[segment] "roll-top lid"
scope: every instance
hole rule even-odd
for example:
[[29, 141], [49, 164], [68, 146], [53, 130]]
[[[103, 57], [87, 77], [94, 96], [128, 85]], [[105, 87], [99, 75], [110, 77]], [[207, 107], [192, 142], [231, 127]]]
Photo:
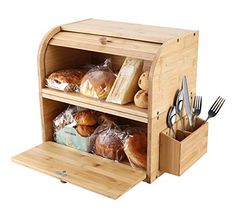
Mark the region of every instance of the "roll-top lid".
[[94, 19], [88, 19], [86, 20], [80, 21], [64, 25], [61, 26], [62, 30], [66, 31], [92, 34], [108, 36], [122, 38], [137, 40], [149, 42], [159, 43], [163, 43], [170, 39], [178, 37], [194, 31], [181, 29], [153, 26], [149, 25], [135, 24], [120, 22], [109, 21]]

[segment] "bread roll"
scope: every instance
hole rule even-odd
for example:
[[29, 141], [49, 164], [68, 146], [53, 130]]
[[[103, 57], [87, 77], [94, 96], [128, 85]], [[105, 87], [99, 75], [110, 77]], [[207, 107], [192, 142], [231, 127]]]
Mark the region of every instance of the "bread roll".
[[117, 117], [113, 116], [109, 114], [103, 113], [99, 113], [97, 116], [97, 120], [98, 124], [106, 123], [111, 122], [112, 122], [116, 123], [117, 121]]
[[92, 126], [96, 124], [97, 123], [95, 115], [93, 111], [89, 110], [83, 110], [85, 111], [75, 112], [73, 116], [78, 126], [79, 125], [83, 125]]
[[61, 70], [54, 72], [50, 74], [47, 80], [47, 86], [51, 88], [57, 89], [65, 91], [77, 91], [79, 88], [80, 83], [81, 85], [81, 81], [86, 72], [87, 72], [86, 69], [80, 68], [82, 69], [71, 69]]
[[105, 131], [104, 131], [97, 136], [95, 144], [96, 152], [97, 155], [110, 159], [120, 161], [125, 157], [124, 148], [123, 144], [118, 136], [119, 132], [116, 131], [118, 130], [113, 129], [109, 129]]
[[147, 161], [147, 139], [146, 134], [145, 134], [141, 132], [139, 133], [135, 133], [129, 136], [125, 143], [125, 153], [128, 158], [133, 166], [140, 168], [146, 169]]
[[92, 135], [93, 131], [94, 133], [95, 127], [91, 126], [82, 125], [78, 125], [76, 129], [79, 134], [84, 137], [88, 137], [88, 136]]
[[143, 90], [148, 91], [148, 83], [149, 71], [144, 71], [146, 72], [142, 73], [138, 81], [138, 86]]
[[140, 90], [135, 94], [134, 98], [134, 102], [137, 107], [144, 108], [148, 108], [148, 92], [144, 90]]
[[80, 91], [83, 95], [90, 97], [92, 97], [102, 99], [106, 99], [109, 93], [116, 78], [115, 74], [111, 71], [95, 70], [93, 71], [89, 71], [83, 78], [81, 82]]

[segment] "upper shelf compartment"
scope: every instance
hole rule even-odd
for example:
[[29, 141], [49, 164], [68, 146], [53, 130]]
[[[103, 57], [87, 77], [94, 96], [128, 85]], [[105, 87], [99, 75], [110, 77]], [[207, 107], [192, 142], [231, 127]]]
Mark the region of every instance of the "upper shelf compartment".
[[53, 36], [49, 43], [51, 45], [65, 47], [85, 50], [104, 53], [123, 56], [127, 56], [140, 59], [152, 61], [156, 55], [161, 46], [161, 44], [147, 42], [120, 38], [112, 37], [108, 36], [96, 35], [82, 33], [61, 31]]

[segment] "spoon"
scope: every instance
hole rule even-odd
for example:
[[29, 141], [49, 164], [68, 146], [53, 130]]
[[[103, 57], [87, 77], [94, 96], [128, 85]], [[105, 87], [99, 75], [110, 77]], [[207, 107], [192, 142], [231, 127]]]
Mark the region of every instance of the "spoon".
[[179, 91], [178, 89], [178, 93], [177, 95], [175, 104], [176, 112], [178, 115], [180, 119], [181, 123], [182, 129], [185, 130], [183, 117], [182, 116], [182, 111], [184, 98], [183, 94], [183, 90], [181, 88]]
[[174, 135], [175, 138], [175, 132], [173, 126], [176, 121], [176, 110], [174, 106], [171, 106], [168, 112], [167, 117], [167, 123], [168, 129], [169, 127], [172, 131]]

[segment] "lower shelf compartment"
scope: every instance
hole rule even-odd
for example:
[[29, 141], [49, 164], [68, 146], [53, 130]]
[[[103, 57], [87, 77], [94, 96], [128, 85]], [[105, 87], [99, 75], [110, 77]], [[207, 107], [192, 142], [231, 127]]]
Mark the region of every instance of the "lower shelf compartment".
[[69, 147], [49, 141], [13, 157], [12, 160], [15, 162], [57, 178], [64, 182], [68, 182], [79, 186], [114, 199], [119, 197], [135, 185], [146, 178], [146, 172], [141, 170], [134, 169], [127, 165], [121, 163], [117, 163], [111, 160], [87, 153], [79, 151]]

